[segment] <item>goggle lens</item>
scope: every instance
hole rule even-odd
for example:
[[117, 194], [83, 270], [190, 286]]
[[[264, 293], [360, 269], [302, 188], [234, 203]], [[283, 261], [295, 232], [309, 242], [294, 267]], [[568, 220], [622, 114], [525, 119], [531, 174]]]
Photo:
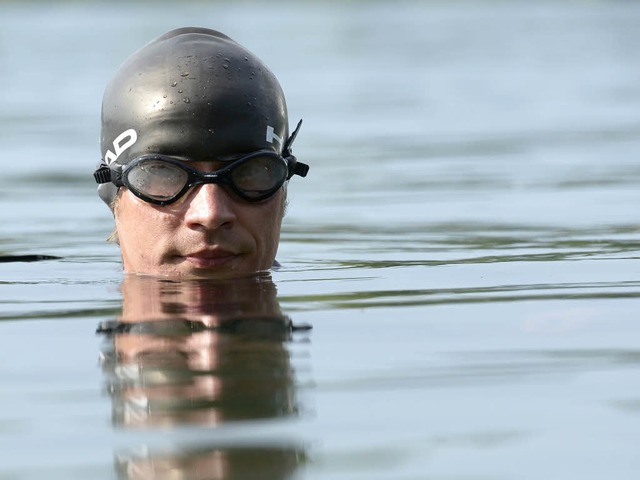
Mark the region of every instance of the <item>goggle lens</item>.
[[276, 161], [271, 157], [256, 157], [251, 160], [240, 164], [230, 172], [230, 178], [235, 188], [241, 190], [247, 197], [259, 199], [263, 196], [265, 192], [270, 192], [275, 188], [279, 188], [287, 177], [287, 167], [285, 163]]
[[126, 176], [128, 188], [133, 191], [141, 193], [150, 198], [160, 201], [167, 201], [172, 199], [178, 195], [188, 182], [189, 178], [188, 172], [174, 164], [158, 159], [150, 159], [141, 162], [128, 170]]

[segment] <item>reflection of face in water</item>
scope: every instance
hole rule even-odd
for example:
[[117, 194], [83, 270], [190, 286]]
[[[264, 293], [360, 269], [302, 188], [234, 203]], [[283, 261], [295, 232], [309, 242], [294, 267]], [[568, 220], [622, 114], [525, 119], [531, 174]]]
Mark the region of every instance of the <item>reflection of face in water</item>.
[[[230, 281], [201, 281], [179, 282], [132, 276], [127, 276], [122, 284], [123, 310], [117, 321], [101, 325], [100, 330], [108, 336], [109, 342], [103, 353], [103, 366], [113, 404], [113, 424], [125, 428], [174, 427], [181, 425], [217, 425], [231, 421], [265, 419], [296, 414], [294, 379], [288, 351], [282, 343], [290, 338], [292, 329], [291, 321], [282, 314], [276, 299], [276, 289], [269, 277], [254, 277]], [[283, 468], [282, 473], [291, 472], [303, 456], [299, 450], [277, 446], [244, 447], [240, 448], [202, 448], [152, 455], [119, 455], [119, 470], [125, 464], [126, 478], [146, 478], [151, 467], [156, 473], [165, 470], [187, 469], [186, 478], [232, 478], [228, 474], [241, 466], [262, 465], [259, 471]], [[217, 475], [197, 477], [194, 468]]]
[[300, 464], [304, 462], [304, 453], [300, 450], [281, 448], [241, 448], [213, 449], [176, 454], [167, 454], [151, 458], [137, 457], [122, 457], [118, 459], [116, 465], [118, 478], [135, 479], [173, 480], [177, 479], [204, 480], [233, 479], [233, 480], [280, 479], [290, 478]]

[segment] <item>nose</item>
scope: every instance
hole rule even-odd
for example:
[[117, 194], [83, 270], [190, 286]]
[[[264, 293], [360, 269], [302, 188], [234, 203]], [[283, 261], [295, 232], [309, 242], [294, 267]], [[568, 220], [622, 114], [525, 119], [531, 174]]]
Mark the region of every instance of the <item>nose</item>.
[[185, 221], [188, 226], [192, 228], [199, 229], [214, 230], [233, 223], [236, 218], [234, 206], [234, 199], [220, 185], [214, 184], [205, 184], [196, 187], [188, 200], [188, 207], [185, 216]]

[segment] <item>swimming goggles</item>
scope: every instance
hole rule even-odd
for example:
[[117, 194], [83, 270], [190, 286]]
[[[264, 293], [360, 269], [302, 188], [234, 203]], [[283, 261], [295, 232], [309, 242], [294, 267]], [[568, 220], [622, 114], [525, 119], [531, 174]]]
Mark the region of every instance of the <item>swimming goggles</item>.
[[158, 154], [148, 154], [137, 157], [127, 164], [123, 165], [113, 163], [109, 165], [102, 163], [94, 173], [95, 181], [100, 184], [112, 182], [117, 187], [126, 186], [134, 195], [147, 202], [158, 205], [168, 205], [177, 201], [190, 189], [195, 186], [210, 183], [218, 184], [228, 188], [241, 199], [250, 202], [259, 202], [272, 196], [281, 188], [283, 184], [295, 174], [305, 177], [309, 167], [296, 159], [291, 153], [290, 147], [300, 126], [300, 122], [296, 129], [287, 141], [283, 150], [284, 157], [270, 150], [260, 150], [240, 157], [224, 168], [210, 172], [202, 172], [191, 167], [184, 161], [174, 157]]

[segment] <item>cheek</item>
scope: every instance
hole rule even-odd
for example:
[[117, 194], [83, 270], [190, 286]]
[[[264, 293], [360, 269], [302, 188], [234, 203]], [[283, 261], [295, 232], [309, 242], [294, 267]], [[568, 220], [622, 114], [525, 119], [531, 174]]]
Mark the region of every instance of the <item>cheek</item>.
[[148, 252], [152, 251], [154, 246], [158, 245], [163, 233], [171, 230], [171, 219], [164, 215], [148, 204], [144, 203], [125, 191], [121, 195], [115, 213], [116, 226], [120, 243], [121, 249], [128, 249], [130, 254], [135, 251], [140, 252]]
[[264, 207], [256, 210], [253, 221], [254, 229], [254, 236], [258, 244], [262, 244], [263, 249], [276, 252], [279, 240], [282, 220], [284, 215], [285, 201], [285, 196], [281, 193], [279, 197], [271, 204], [264, 205]]

